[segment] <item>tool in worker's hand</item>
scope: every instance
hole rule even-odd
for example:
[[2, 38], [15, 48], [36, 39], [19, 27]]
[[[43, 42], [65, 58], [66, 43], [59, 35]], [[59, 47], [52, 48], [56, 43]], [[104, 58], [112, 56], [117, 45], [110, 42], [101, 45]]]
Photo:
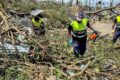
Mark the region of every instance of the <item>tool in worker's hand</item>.
[[100, 36], [95, 40], [97, 41], [101, 39], [103, 39], [109, 36], [109, 34], [105, 34], [105, 35]]
[[95, 33], [93, 33], [89, 35], [89, 39], [92, 40], [97, 40], [95, 39], [99, 36]]
[[92, 40], [94, 43], [98, 37], [99, 37], [100, 33], [97, 33], [93, 32], [93, 33], [89, 35], [89, 37], [88, 41]]
[[109, 34], [107, 34], [100, 36], [100, 32], [96, 34], [96, 33], [93, 32], [93, 33], [89, 35], [89, 37], [88, 41], [92, 41], [95, 42], [101, 39], [103, 39], [109, 36]]

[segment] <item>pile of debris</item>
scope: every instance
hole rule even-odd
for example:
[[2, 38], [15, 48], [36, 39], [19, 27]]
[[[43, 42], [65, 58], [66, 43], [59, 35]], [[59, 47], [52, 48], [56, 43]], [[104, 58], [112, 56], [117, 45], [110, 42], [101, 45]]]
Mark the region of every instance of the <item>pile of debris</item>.
[[[3, 70], [4, 74], [2, 74], [2, 79], [9, 80], [14, 78], [15, 79], [34, 80], [70, 80], [70, 79], [74, 80], [78, 79], [78, 80], [82, 79], [83, 80], [98, 80], [96, 79], [105, 80], [119, 80], [120, 78], [120, 69], [112, 64], [115, 63], [111, 61], [107, 61], [109, 62], [104, 64], [107, 66], [104, 66], [105, 70], [102, 70], [98, 67], [100, 66], [92, 66], [95, 64], [98, 62], [99, 62], [96, 56], [96, 55], [89, 57], [88, 56], [83, 59], [76, 59], [72, 56], [70, 56], [71, 52], [69, 50], [71, 49], [65, 41], [66, 41], [66, 37], [65, 37], [61, 36], [64, 35], [65, 36], [65, 32], [62, 32], [61, 30], [50, 31], [52, 32], [54, 33], [50, 34], [49, 35], [50, 32], [49, 30], [47, 35], [43, 38], [42, 36], [42, 38], [33, 34], [31, 27], [31, 24], [29, 24], [30, 21], [28, 17], [29, 16], [21, 18], [17, 16], [15, 17], [11, 15], [11, 16], [2, 9], [0, 11], [0, 37], [1, 45], [0, 43], [1, 51], [1, 57], [0, 59]], [[39, 49], [40, 50], [35, 52], [38, 53], [35, 57], [33, 57], [34, 62], [33, 63], [28, 60], [27, 56], [28, 49], [31, 45]], [[20, 46], [27, 47], [25, 50], [27, 50], [24, 54], [19, 54], [21, 53], [19, 50], [20, 47], [18, 49], [17, 45]], [[5, 53], [9, 53], [9, 55], [15, 53], [19, 55], [19, 58], [7, 57], [9, 56]], [[90, 53], [96, 53], [99, 51], [101, 52], [102, 49], [97, 51], [96, 48], [97, 47], [94, 47], [95, 49]], [[7, 48], [11, 47], [9, 46], [12, 45], [14, 49], [12, 51]], [[47, 39], [47, 37], [49, 38], [51, 39]], [[93, 49], [93, 45], [91, 46]], [[58, 40], [61, 39], [61, 41]], [[7, 47], [5, 46], [6, 44], [7, 46]], [[110, 68], [109, 69], [109, 70], [106, 69]], [[118, 72], [117, 73], [117, 74], [114, 73]], [[17, 21], [16, 19], [17, 17]], [[54, 36], [54, 40], [53, 38]], [[54, 48], [54, 52], [53, 50]]]

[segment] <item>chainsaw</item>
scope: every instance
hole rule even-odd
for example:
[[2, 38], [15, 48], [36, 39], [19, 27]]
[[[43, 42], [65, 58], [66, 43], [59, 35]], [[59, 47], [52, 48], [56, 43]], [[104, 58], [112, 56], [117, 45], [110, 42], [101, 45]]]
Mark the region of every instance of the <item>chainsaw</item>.
[[97, 33], [93, 32], [93, 33], [89, 35], [88, 40], [88, 41], [92, 41], [95, 42], [101, 39], [103, 39], [109, 36], [109, 34], [107, 34], [100, 36], [100, 32]]

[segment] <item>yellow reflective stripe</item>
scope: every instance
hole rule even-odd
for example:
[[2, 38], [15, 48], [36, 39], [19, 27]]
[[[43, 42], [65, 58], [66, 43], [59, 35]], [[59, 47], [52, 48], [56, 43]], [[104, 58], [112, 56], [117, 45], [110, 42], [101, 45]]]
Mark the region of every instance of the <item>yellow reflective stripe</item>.
[[120, 23], [120, 16], [117, 16], [116, 19], [117, 19], [117, 23]]
[[86, 29], [88, 20], [87, 19], [83, 19], [81, 23], [76, 22], [78, 21], [73, 21], [71, 24], [72, 28], [73, 26], [73, 31], [81, 31]]
[[33, 17], [32, 21], [33, 25], [39, 27], [40, 27], [40, 26], [43, 21], [43, 19], [40, 19], [37, 23], [34, 19]]

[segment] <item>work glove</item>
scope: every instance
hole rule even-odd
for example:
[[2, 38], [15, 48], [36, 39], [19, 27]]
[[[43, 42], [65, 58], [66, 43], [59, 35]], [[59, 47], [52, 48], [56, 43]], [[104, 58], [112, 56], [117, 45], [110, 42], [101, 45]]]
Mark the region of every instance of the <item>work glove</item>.
[[68, 38], [68, 44], [71, 45], [72, 45], [73, 41], [71, 37], [69, 40]]
[[110, 32], [113, 33], [114, 33], [114, 29]]
[[114, 35], [115, 30], [113, 28], [111, 31], [112, 36], [113, 35]]

